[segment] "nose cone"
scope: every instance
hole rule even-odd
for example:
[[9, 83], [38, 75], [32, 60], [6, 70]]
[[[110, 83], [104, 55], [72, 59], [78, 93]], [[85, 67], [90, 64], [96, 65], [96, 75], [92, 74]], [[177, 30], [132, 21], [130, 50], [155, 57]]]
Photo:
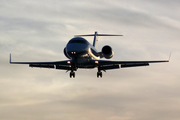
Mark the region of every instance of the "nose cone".
[[87, 41], [83, 38], [81, 38], [77, 37], [79, 38], [74, 38], [70, 40], [66, 47], [68, 55], [72, 57], [76, 57], [81, 56], [87, 54], [89, 49], [89, 45], [88, 41]]

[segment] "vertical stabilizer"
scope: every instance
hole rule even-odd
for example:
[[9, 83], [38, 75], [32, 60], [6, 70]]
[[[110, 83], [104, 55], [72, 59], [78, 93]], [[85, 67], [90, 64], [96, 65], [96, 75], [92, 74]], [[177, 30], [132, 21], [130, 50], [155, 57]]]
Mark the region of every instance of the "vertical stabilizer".
[[94, 35], [93, 47], [94, 46], [97, 50], [98, 46], [98, 38], [97, 34], [98, 36], [97, 30]]

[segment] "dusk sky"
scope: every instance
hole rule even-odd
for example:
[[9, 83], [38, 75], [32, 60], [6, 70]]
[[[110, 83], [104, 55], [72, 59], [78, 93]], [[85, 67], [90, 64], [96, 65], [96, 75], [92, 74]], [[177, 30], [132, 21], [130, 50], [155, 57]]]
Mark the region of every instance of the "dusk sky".
[[[0, 120], [179, 120], [180, 118], [180, 38], [180, 0], [113, 0], [109, 1], [99, 0], [22, 0], [0, 0], [0, 50], [1, 54], [0, 59]], [[98, 51], [100, 51], [104, 45], [110, 45], [114, 52], [114, 56], [111, 60], [121, 61], [130, 60], [168, 60], [170, 52], [172, 52], [171, 58], [169, 63], [156, 63], [146, 67], [125, 68], [103, 72], [103, 78], [97, 78], [97, 69], [88, 70], [78, 69], [75, 79], [70, 79], [69, 74], [62, 70], [50, 69], [31, 68], [27, 65], [13, 65], [9, 64], [9, 55], [12, 54], [12, 61], [31, 62], [39, 62], [68, 60], [63, 54], [63, 50], [69, 40], [78, 34], [92, 34], [96, 31], [105, 34], [122, 34], [122, 37], [99, 37], [98, 46]], [[93, 37], [84, 37], [91, 43], [93, 42]]]

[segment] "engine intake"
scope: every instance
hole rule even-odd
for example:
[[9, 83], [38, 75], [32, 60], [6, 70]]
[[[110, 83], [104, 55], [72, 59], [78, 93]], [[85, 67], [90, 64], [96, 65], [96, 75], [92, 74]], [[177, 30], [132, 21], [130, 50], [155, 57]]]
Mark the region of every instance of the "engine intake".
[[107, 45], [102, 48], [102, 53], [105, 58], [108, 59], [112, 58], [114, 54], [111, 47]]

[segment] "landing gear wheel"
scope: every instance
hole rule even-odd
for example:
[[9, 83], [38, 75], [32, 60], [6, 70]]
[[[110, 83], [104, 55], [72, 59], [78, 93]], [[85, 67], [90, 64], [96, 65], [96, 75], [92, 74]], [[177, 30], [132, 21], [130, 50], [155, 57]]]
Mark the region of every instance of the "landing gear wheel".
[[73, 72], [73, 78], [75, 78], [75, 72]]
[[70, 78], [73, 78], [71, 77], [75, 78], [75, 72], [70, 72]]
[[102, 79], [102, 72], [97, 72], [97, 76], [98, 78], [101, 77]]

